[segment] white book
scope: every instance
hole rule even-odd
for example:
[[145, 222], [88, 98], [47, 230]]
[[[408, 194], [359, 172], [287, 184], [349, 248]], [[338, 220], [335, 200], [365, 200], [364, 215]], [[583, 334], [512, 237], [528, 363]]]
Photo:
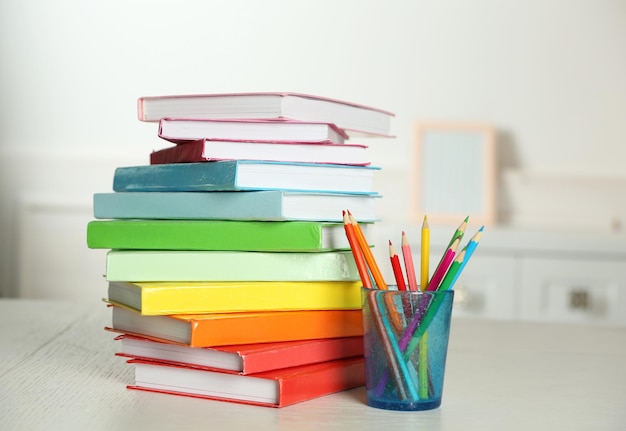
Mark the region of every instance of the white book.
[[262, 142], [299, 142], [326, 143], [343, 144], [348, 137], [343, 131], [332, 124], [315, 122], [287, 121], [252, 120], [206, 119], [194, 119], [162, 118], [159, 124], [158, 136], [166, 140], [177, 143], [204, 139], [211, 140]]

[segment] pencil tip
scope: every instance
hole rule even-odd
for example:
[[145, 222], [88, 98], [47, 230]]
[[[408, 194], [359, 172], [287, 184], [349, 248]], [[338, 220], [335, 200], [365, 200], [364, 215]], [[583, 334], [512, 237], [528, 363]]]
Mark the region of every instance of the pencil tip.
[[467, 218], [464, 219], [464, 222], [468, 222], [469, 218], [469, 215], [465, 217]]
[[480, 227], [479, 231], [482, 232], [484, 229], [484, 225]]

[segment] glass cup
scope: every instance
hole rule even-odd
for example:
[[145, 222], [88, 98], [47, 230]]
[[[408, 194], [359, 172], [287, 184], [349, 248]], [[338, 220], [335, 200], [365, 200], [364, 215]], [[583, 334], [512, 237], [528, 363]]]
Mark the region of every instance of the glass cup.
[[444, 376], [454, 291], [398, 291], [395, 286], [389, 286], [388, 290], [362, 288], [362, 301], [364, 332], [364, 346], [367, 400], [369, 406], [383, 409], [412, 411], [435, 409], [441, 405]]

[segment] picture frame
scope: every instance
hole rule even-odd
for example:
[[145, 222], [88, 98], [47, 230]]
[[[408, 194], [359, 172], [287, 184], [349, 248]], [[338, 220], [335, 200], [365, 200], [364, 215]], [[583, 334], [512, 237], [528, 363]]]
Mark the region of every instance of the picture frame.
[[425, 122], [416, 124], [416, 134], [412, 181], [413, 220], [420, 222], [426, 214], [430, 223], [459, 224], [467, 215], [473, 224], [493, 224], [496, 220], [495, 195], [495, 140], [496, 132], [493, 125], [479, 123]]

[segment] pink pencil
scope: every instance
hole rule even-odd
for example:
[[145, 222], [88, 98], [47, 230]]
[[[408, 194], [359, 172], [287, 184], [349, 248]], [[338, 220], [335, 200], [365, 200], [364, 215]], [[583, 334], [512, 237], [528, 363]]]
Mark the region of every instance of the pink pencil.
[[443, 257], [437, 267], [430, 281], [426, 290], [432, 291], [438, 288], [454, 258], [456, 253], [456, 249], [457, 249], [460, 242], [460, 238], [457, 238], [446, 251]]
[[405, 265], [405, 269], [407, 274], [407, 279], [410, 291], [417, 291], [418, 289], [415, 270], [413, 262], [412, 253], [411, 249], [410, 244], [404, 231], [402, 231], [402, 237], [401, 248]]

